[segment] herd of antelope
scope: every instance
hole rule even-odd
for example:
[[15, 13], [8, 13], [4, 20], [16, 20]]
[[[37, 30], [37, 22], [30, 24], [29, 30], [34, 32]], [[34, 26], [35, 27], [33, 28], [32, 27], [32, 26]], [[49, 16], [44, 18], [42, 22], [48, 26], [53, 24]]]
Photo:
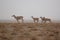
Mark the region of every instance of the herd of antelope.
[[[23, 16], [18, 16], [12, 15], [12, 17], [14, 17], [17, 21], [18, 23], [20, 19], [23, 23], [24, 21], [23, 17], [24, 18]], [[51, 19], [50, 18], [40, 17], [40, 18], [42, 21], [40, 22], [44, 23], [42, 22], [46, 23], [47, 21], [50, 22], [51, 22]], [[33, 19], [34, 23], [37, 22], [38, 23], [39, 22], [39, 18], [34, 17], [32, 16], [30, 17]]]

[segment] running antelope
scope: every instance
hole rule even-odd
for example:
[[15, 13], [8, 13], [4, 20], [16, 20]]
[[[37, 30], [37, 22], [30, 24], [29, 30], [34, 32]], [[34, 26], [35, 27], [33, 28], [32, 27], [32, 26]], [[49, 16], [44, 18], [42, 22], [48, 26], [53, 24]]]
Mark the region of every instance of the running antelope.
[[46, 24], [47, 21], [51, 22], [51, 19], [43, 17], [40, 17], [43, 23], [44, 21]]
[[23, 16], [18, 16], [12, 15], [12, 17], [14, 17], [17, 21], [19, 24], [19, 20], [22, 20], [22, 23], [24, 21], [23, 18]]
[[35, 24], [35, 22], [39, 22], [39, 18], [35, 18], [32, 16], [31, 16], [34, 22]]

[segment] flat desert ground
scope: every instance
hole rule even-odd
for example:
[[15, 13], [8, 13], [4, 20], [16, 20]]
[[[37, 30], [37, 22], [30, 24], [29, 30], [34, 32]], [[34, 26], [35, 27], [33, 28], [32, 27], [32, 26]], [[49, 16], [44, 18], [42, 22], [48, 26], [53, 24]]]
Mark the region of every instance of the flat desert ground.
[[0, 23], [0, 40], [60, 40], [60, 23]]

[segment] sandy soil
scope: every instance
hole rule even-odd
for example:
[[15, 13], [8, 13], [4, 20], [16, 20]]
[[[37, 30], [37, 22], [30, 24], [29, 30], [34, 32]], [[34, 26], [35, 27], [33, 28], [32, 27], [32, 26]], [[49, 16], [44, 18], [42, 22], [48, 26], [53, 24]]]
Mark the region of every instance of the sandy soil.
[[60, 23], [41, 23], [43, 24], [39, 23], [0, 23], [0, 40], [60, 40]]

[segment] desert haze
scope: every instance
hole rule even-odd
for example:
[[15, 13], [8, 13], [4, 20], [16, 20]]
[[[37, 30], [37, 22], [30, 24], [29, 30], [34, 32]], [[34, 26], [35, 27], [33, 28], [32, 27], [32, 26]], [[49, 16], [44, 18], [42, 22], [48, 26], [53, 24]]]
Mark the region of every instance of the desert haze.
[[[12, 19], [6, 20], [8, 19], [4, 20], [6, 19], [2, 20], [0, 20], [0, 23], [17, 23], [17, 21], [15, 19], [11, 20]], [[24, 22], [24, 23], [28, 23], [33, 22], [33, 20], [29, 20], [25, 19]], [[60, 20], [52, 20], [52, 22], [56, 23], [60, 23]], [[39, 20], [39, 23], [41, 23], [41, 20]], [[20, 20], [19, 22], [21, 22]]]

